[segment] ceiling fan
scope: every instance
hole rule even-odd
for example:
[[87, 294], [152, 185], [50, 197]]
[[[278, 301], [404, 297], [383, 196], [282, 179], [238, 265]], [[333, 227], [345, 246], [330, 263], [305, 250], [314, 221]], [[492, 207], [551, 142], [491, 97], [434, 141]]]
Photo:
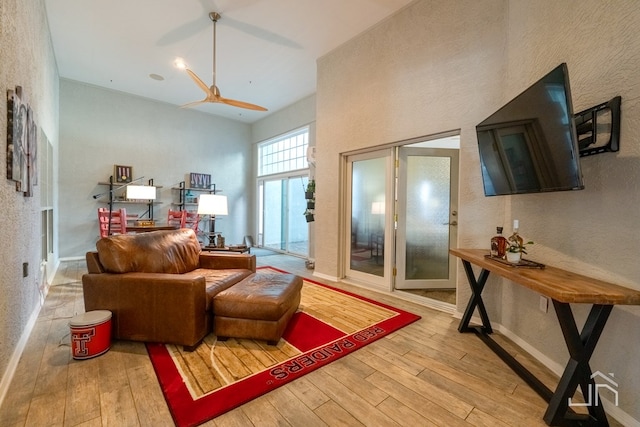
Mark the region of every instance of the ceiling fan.
[[209, 17], [213, 22], [213, 83], [209, 88], [195, 73], [187, 68], [185, 68], [186, 71], [195, 83], [205, 92], [206, 96], [203, 100], [192, 102], [181, 106], [181, 108], [187, 108], [199, 105], [205, 103], [221, 103], [241, 108], [259, 111], [267, 111], [267, 109], [261, 106], [241, 101], [225, 98], [220, 95], [220, 91], [216, 85], [216, 26], [217, 22], [221, 17], [220, 13], [214, 12], [209, 13]]

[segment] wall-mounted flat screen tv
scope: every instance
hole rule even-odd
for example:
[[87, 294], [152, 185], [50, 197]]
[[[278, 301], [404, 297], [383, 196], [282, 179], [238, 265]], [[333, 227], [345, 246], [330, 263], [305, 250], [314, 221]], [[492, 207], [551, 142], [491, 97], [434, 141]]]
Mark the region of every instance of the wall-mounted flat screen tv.
[[584, 189], [583, 184], [569, 83], [567, 66], [563, 63], [550, 72], [485, 120], [476, 126], [484, 191], [487, 196], [573, 190]]

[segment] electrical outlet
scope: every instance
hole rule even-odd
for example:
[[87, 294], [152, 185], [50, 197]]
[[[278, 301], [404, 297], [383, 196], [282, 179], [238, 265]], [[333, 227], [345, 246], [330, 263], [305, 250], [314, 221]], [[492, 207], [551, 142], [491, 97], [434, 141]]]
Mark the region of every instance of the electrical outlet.
[[547, 313], [548, 311], [549, 300], [548, 298], [544, 296], [540, 296], [539, 304], [539, 308], [541, 312]]

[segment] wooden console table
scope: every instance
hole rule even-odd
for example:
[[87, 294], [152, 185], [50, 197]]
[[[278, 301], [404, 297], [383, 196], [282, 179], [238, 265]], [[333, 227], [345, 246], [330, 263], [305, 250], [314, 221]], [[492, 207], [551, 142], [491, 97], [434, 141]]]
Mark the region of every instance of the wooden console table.
[[[570, 426], [586, 425], [609, 426], [602, 404], [588, 406], [589, 414], [576, 414], [569, 406], [569, 398], [573, 396], [579, 384], [584, 396], [589, 396], [590, 390], [597, 392], [589, 361], [614, 305], [640, 305], [640, 291], [634, 290], [549, 266], [542, 269], [516, 267], [504, 264], [486, 257], [488, 250], [474, 249], [451, 249], [450, 253], [461, 259], [471, 288], [472, 294], [458, 328], [459, 332], [474, 332], [516, 373], [542, 397], [550, 403], [543, 418], [547, 425]], [[570, 355], [567, 365], [554, 393], [488, 335], [493, 331], [481, 295], [490, 273], [494, 273], [551, 299]], [[570, 304], [592, 304], [591, 310], [581, 332], [578, 330]], [[469, 326], [470, 321], [477, 307], [483, 326]], [[482, 268], [477, 277], [472, 268], [472, 264]], [[596, 402], [600, 402], [599, 396], [596, 395]]]
[[138, 233], [166, 230], [175, 230], [179, 228], [178, 226], [164, 225], [165, 226], [157, 225], [152, 225], [154, 226], [148, 225], [150, 226], [127, 226], [126, 228], [127, 232]]
[[202, 251], [210, 251], [214, 252], [216, 251], [227, 252], [244, 253], [246, 252], [250, 254], [251, 253], [250, 249], [252, 248], [248, 246], [227, 246], [223, 247], [209, 246], [203, 246], [201, 247]]

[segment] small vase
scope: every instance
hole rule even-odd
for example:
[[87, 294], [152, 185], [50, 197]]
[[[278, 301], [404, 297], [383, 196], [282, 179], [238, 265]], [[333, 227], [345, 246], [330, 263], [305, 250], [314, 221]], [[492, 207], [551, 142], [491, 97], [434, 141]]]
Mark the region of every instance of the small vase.
[[521, 252], [506, 252], [506, 257], [507, 261], [514, 264], [520, 262], [521, 258]]

